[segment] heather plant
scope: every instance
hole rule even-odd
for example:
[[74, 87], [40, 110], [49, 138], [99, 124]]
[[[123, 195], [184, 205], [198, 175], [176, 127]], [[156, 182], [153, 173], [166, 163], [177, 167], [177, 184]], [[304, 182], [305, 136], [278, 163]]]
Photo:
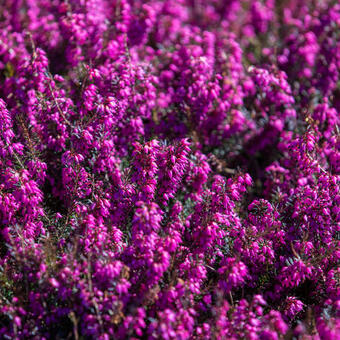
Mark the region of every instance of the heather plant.
[[340, 7], [337, 1], [247, 0], [209, 1], [111, 0], [3, 0], [0, 4], [0, 339], [203, 339], [340, 339], [340, 32]]

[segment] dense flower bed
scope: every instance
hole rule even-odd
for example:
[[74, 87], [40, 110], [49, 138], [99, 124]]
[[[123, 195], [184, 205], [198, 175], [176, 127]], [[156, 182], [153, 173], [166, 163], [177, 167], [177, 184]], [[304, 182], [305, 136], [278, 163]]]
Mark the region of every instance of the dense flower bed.
[[332, 0], [163, 0], [1, 0], [0, 8], [0, 339], [266, 339], [340, 339], [340, 3]]

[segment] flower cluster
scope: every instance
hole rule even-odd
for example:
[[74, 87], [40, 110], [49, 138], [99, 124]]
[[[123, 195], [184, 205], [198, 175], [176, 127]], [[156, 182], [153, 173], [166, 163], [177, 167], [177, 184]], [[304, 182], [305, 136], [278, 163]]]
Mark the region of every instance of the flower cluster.
[[197, 339], [340, 339], [340, 5], [337, 1], [223, 0], [2, 0], [0, 4], [0, 339], [157, 339], [174, 340]]

